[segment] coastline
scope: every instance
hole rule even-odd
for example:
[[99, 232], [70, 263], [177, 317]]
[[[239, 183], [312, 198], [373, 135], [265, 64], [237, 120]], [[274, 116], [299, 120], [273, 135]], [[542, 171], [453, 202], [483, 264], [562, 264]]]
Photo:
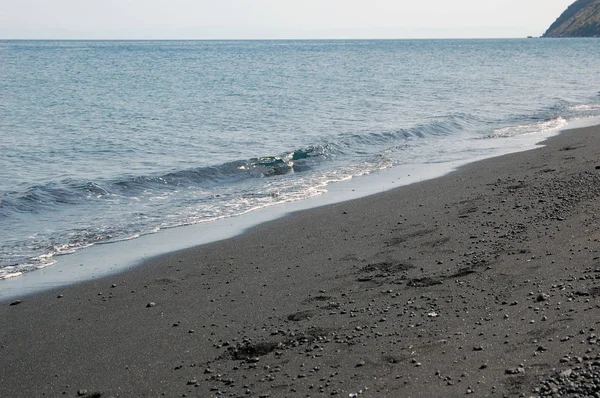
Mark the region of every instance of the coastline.
[[527, 134], [506, 139], [501, 139], [496, 143], [484, 140], [480, 145], [489, 152], [474, 159], [463, 159], [439, 163], [411, 164], [399, 165], [364, 176], [329, 185], [326, 192], [306, 199], [280, 203], [252, 210], [240, 215], [199, 223], [163, 229], [157, 232], [115, 242], [94, 244], [64, 255], [58, 255], [52, 258], [56, 261], [47, 267], [6, 279], [0, 279], [0, 302], [109, 276], [114, 276], [145, 263], [151, 259], [171, 252], [188, 249], [241, 235], [260, 224], [272, 221], [297, 212], [370, 196], [405, 186], [444, 176], [468, 164], [511, 153], [530, 150], [539, 146], [547, 139], [565, 130], [593, 126], [600, 123], [600, 117], [570, 120], [566, 127], [546, 130], [536, 134]]
[[252, 228], [241, 236], [161, 256], [127, 272], [27, 297], [15, 306], [0, 300], [0, 385], [7, 396], [76, 396], [79, 390], [110, 396], [218, 396], [217, 392], [233, 396], [313, 396], [359, 394], [363, 396], [456, 396], [471, 392], [477, 396], [530, 395], [555, 368], [565, 370], [593, 362], [598, 353], [594, 336], [599, 310], [600, 283], [596, 284], [600, 230], [596, 214], [600, 195], [599, 126], [565, 132], [546, 141], [542, 147], [469, 164], [445, 176], [366, 197], [303, 211]]

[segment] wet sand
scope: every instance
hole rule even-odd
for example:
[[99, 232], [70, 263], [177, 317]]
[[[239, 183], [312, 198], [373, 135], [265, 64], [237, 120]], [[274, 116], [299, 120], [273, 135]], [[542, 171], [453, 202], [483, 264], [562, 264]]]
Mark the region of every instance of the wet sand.
[[600, 390], [599, 330], [600, 316], [600, 126], [566, 132], [547, 141], [545, 147], [470, 164], [447, 176], [368, 197], [305, 211], [257, 227], [237, 238], [165, 255], [125, 273], [11, 301], [0, 302], [0, 396], [205, 397], [217, 396], [288, 397], [350, 396], [373, 397], [487, 396], [590, 395]]

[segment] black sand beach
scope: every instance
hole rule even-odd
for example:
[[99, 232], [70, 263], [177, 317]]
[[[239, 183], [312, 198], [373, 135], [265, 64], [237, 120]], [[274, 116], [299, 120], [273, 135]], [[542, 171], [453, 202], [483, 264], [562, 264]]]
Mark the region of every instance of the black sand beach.
[[305, 211], [257, 227], [240, 237], [166, 255], [126, 273], [0, 304], [0, 397], [78, 396], [97, 397], [243, 397], [310, 397], [333, 396], [389, 397], [508, 396], [600, 396], [600, 325], [600, 200], [600, 126], [570, 131], [547, 141], [544, 147], [471, 164], [450, 175], [369, 197]]

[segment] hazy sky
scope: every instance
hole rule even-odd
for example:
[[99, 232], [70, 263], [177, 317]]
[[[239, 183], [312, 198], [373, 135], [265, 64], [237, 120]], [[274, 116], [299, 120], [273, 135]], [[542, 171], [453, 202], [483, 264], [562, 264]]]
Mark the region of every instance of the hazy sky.
[[262, 0], [0, 0], [0, 39], [218, 39], [335, 38], [404, 38], [523, 37], [529, 35], [541, 35], [548, 27], [574, 0]]

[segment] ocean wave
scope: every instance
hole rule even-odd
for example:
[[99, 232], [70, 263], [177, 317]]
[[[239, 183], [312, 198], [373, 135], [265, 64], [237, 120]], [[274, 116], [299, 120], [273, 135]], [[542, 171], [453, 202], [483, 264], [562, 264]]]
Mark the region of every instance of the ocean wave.
[[437, 136], [448, 136], [469, 128], [479, 120], [467, 114], [460, 113], [434, 118], [427, 123], [418, 124], [412, 127], [385, 131], [340, 134], [324, 142], [272, 156], [266, 156], [228, 162], [212, 166], [194, 168], [170, 172], [160, 175], [147, 175], [129, 176], [116, 180], [79, 180], [67, 179], [31, 186], [21, 191], [0, 192], [0, 217], [7, 217], [12, 213], [21, 213], [36, 214], [58, 208], [88, 204], [92, 201], [120, 200], [126, 198], [137, 200], [141, 197], [159, 197], [178, 190], [193, 187], [209, 188], [234, 183], [253, 178], [267, 178], [309, 171], [320, 163], [332, 159], [361, 157], [379, 153], [402, 142]]
[[[65, 179], [29, 187], [25, 190], [0, 193], [0, 217], [8, 218], [15, 214], [14, 222], [27, 219], [27, 215], [50, 217], [50, 212], [56, 212], [64, 220], [68, 217], [70, 228], [44, 231], [34, 237], [2, 247], [4, 253], [12, 252], [16, 255], [0, 263], [0, 279], [48, 266], [58, 256], [69, 254], [88, 246], [133, 239], [159, 230], [235, 216], [257, 209], [281, 203], [305, 199], [326, 192], [326, 185], [383, 169], [414, 159], [414, 151], [436, 151], [431, 144], [438, 141], [445, 142], [454, 136], [484, 130], [488, 122], [466, 113], [456, 113], [429, 118], [414, 126], [383, 131], [349, 132], [326, 137], [320, 142], [298, 149], [283, 152], [278, 155], [255, 157], [204, 167], [191, 168], [153, 175], [130, 175], [111, 180], [105, 179], [87, 180]], [[15, 269], [5, 267], [17, 264]], [[102, 215], [96, 220], [94, 214]]]
[[[454, 114], [434, 118], [409, 128], [380, 131], [344, 133], [329, 137], [318, 143], [272, 156], [263, 156], [228, 162], [212, 166], [186, 169], [155, 175], [133, 175], [111, 180], [105, 179], [87, 180], [65, 179], [32, 186], [20, 191], [0, 192], [0, 216], [10, 222], [22, 222], [32, 215], [37, 218], [62, 217], [71, 227], [44, 230], [1, 247], [3, 253], [14, 253], [0, 262], [0, 278], [14, 277], [20, 272], [29, 272], [51, 264], [57, 256], [69, 254], [88, 246], [132, 239], [167, 228], [198, 223], [243, 214], [249, 211], [280, 203], [305, 199], [326, 192], [326, 185], [394, 166], [393, 153], [430, 137], [449, 136], [480, 122], [468, 114]], [[93, 214], [100, 214], [98, 221]]]
[[152, 193], [155, 198], [158, 191], [172, 191], [182, 187], [225, 184], [252, 178], [264, 178], [309, 170], [312, 164], [326, 158], [326, 148], [316, 146], [297, 150], [278, 156], [268, 156], [224, 163], [220, 165], [182, 170], [155, 176], [133, 176], [117, 180], [80, 181], [69, 179], [31, 186], [22, 191], [0, 192], [0, 216], [7, 216], [12, 212], [36, 214], [41, 211], [63, 206], [76, 205], [94, 200], [104, 200], [113, 197], [122, 197], [135, 198], [142, 194]]
[[567, 124], [567, 120], [561, 117], [555, 118], [555, 119], [514, 126], [511, 126], [494, 130], [490, 137], [493, 138], [505, 138], [531, 134], [537, 134], [559, 129]]
[[571, 111], [580, 112], [595, 111], [600, 110], [600, 104], [590, 104], [586, 105], [577, 105], [569, 107], [570, 112]]

